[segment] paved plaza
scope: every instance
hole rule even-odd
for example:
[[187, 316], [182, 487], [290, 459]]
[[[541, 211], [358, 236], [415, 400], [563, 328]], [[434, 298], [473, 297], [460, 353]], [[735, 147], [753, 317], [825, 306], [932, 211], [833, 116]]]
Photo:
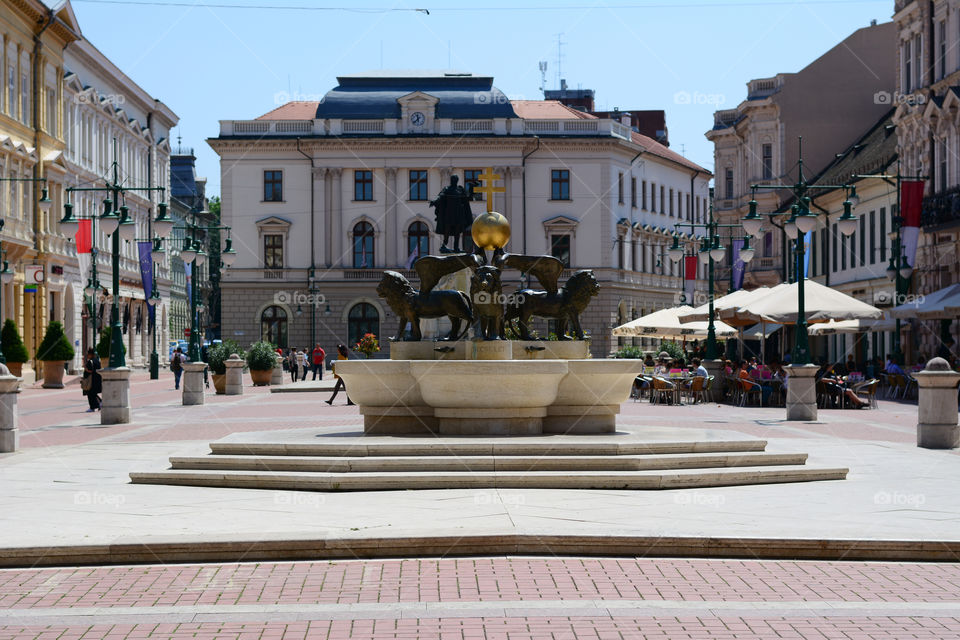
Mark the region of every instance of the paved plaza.
[[[276, 442], [307, 437], [338, 440], [360, 438], [362, 420], [355, 407], [323, 404], [329, 392], [279, 393], [247, 386], [242, 397], [207, 396], [203, 406], [182, 407], [169, 375], [156, 382], [137, 372], [131, 389], [134, 422], [102, 427], [74, 384], [63, 390], [25, 389], [20, 395], [21, 451], [0, 457], [0, 531], [0, 638], [707, 638], [960, 638], [960, 564], [956, 564], [960, 526], [960, 460], [956, 451], [929, 451], [915, 447], [916, 404], [881, 401], [877, 411], [822, 410], [817, 423], [785, 423], [782, 409], [740, 408], [714, 404], [675, 407], [625, 402], [614, 439], [625, 441], [767, 440], [767, 452], [809, 452], [808, 465], [848, 467], [848, 480], [789, 484], [655, 491], [504, 489], [328, 493], [129, 484], [129, 472], [167, 469], [169, 456], [204, 456], [219, 438]], [[789, 560], [790, 554], [823, 559]]]

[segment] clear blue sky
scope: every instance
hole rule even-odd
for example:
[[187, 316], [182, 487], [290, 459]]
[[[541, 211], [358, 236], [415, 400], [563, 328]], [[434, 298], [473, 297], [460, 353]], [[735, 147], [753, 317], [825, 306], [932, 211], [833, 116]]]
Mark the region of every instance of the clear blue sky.
[[[434, 1], [302, 0], [129, 0], [71, 0], [85, 36], [143, 88], [170, 106], [180, 117], [179, 131], [184, 146], [197, 149], [199, 175], [209, 178], [208, 195], [219, 195], [219, 160], [204, 140], [218, 134], [218, 119], [251, 119], [271, 110], [283, 96], [318, 99], [336, 84], [336, 75], [376, 69], [455, 68], [494, 76], [496, 86], [512, 98], [541, 99], [539, 61], [548, 62], [547, 89], [557, 86], [558, 34], [562, 34], [562, 72], [570, 87], [594, 88], [598, 109], [665, 109], [672, 148], [712, 170], [713, 148], [704, 137], [716, 108], [732, 108], [745, 98], [747, 80], [798, 70], [871, 20], [888, 21], [893, 11], [893, 0], [746, 1], [742, 0], [555, 0], [519, 0], [479, 4]], [[278, 9], [282, 6], [349, 7], [322, 11]], [[678, 91], [692, 95], [691, 104], [676, 104]], [[212, 6], [239, 4], [272, 7], [241, 9]], [[429, 15], [411, 9], [427, 7]]]

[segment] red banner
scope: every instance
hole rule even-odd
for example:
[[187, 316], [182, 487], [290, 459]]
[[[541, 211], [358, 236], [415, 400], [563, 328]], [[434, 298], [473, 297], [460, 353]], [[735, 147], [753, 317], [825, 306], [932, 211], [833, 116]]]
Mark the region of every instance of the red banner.
[[697, 276], [698, 256], [685, 256], [684, 272], [685, 280], [696, 280]]
[[901, 215], [904, 219], [903, 226], [908, 227], [920, 227], [921, 213], [924, 185], [924, 181], [903, 181], [901, 184]]
[[76, 246], [78, 254], [84, 254], [91, 253], [92, 247], [92, 220], [88, 219], [83, 219], [78, 221], [79, 225], [78, 230], [75, 236]]

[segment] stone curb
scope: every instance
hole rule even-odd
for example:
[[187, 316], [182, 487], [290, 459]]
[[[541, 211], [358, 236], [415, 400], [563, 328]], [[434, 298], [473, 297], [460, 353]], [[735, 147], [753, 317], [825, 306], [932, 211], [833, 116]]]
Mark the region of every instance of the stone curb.
[[462, 536], [247, 540], [228, 540], [190, 539], [92, 545], [0, 548], [0, 568], [17, 568], [71, 565], [278, 561], [304, 560], [510, 555], [605, 556], [640, 557], [644, 556], [729, 559], [733, 558], [793, 560], [896, 561], [935, 561], [956, 562], [960, 557], [960, 541], [749, 538], [712, 537], [603, 536], [513, 534], [501, 535], [490, 534]]

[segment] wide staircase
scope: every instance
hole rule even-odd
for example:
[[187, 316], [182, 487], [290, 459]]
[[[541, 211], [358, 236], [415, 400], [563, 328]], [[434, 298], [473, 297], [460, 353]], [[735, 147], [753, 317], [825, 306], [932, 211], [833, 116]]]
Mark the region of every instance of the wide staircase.
[[513, 442], [509, 440], [474, 442], [433, 440], [426, 438], [405, 438], [390, 442], [306, 443], [262, 443], [223, 441], [211, 443], [211, 454], [198, 457], [172, 457], [170, 470], [130, 473], [133, 483], [265, 489], [321, 491], [381, 491], [427, 489], [468, 489], [491, 488], [530, 489], [616, 489], [639, 490], [694, 488], [846, 479], [848, 469], [806, 467], [807, 453], [766, 453], [766, 440], [679, 442], [579, 442], [573, 439]]

